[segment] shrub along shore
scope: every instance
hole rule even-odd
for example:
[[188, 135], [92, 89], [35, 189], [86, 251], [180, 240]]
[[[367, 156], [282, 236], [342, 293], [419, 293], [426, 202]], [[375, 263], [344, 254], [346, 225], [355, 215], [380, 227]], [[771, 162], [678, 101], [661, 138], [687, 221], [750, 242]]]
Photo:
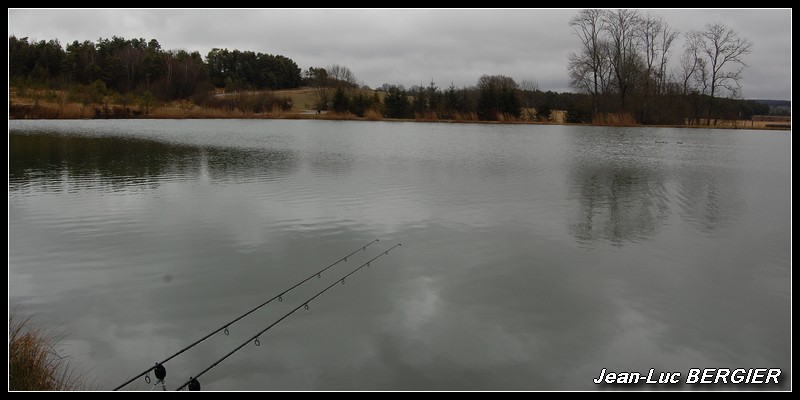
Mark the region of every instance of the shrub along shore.
[[[307, 119], [330, 120], [399, 121], [466, 123], [549, 124], [570, 124], [568, 110], [548, 110], [548, 117], [543, 119], [541, 110], [533, 108], [523, 108], [520, 116], [499, 113], [494, 121], [481, 120], [476, 113], [453, 112], [441, 116], [436, 113], [418, 113], [400, 118], [390, 118], [371, 108], [364, 110], [360, 116], [347, 109], [340, 112], [315, 110], [313, 101], [317, 91], [312, 88], [276, 91], [221, 93], [208, 100], [201, 106], [188, 101], [175, 101], [162, 104], [143, 102], [139, 99], [124, 99], [117, 96], [99, 96], [95, 102], [71, 102], [75, 95], [56, 90], [18, 90], [12, 87], [9, 108], [9, 119]], [[716, 120], [711, 128], [742, 129], [791, 129], [790, 123], [777, 123], [770, 121], [733, 120]], [[591, 121], [582, 124], [601, 126], [652, 126], [639, 124], [629, 115], [608, 113], [594, 116]], [[653, 125], [655, 126], [708, 128], [702, 119], [691, 124]], [[381, 103], [387, 94], [379, 91], [370, 91]]]

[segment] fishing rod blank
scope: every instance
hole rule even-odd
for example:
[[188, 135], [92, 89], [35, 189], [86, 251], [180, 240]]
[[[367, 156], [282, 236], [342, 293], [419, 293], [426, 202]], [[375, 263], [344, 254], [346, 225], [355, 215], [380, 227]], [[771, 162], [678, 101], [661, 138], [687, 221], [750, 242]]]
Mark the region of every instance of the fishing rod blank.
[[350, 276], [377, 259], [389, 253], [393, 249], [403, 245], [399, 243], [387, 250], [351, 271], [322, 290], [284, 315], [280, 318], [250, 338], [216, 361], [195, 376], [191, 378], [175, 390], [181, 391], [184, 387], [189, 386], [191, 390], [199, 390], [200, 385], [197, 379], [248, 344], [252, 341], [256, 346], [260, 346], [259, 337], [267, 331], [294, 313], [301, 308], [309, 309], [308, 304], [335, 286], [339, 283], [344, 284], [346, 278]]
[[219, 332], [224, 330], [226, 335], [228, 335], [228, 327], [250, 314], [277, 299], [282, 302], [282, 296], [301, 285], [314, 277], [321, 277], [322, 273], [336, 265], [342, 261], [346, 262], [348, 258], [360, 251], [366, 251], [366, 248], [380, 240], [376, 239], [361, 247], [306, 278], [280, 293], [236, 318], [199, 339], [158, 363], [137, 375], [113, 389], [114, 392], [129, 384], [140, 377], [145, 376], [146, 381], [150, 383], [149, 376], [146, 376], [149, 372], [155, 369], [159, 370], [164, 369], [163, 364], [193, 347]]

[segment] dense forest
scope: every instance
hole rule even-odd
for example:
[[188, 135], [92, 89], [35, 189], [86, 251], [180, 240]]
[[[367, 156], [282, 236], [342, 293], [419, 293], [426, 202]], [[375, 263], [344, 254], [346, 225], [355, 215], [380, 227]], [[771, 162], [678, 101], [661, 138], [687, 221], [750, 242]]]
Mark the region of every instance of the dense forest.
[[[212, 49], [205, 57], [195, 51], [162, 49], [157, 40], [113, 38], [70, 43], [64, 47], [56, 40], [31, 41], [27, 38], [9, 37], [9, 89], [21, 92], [47, 90], [63, 92], [63, 100], [85, 105], [105, 104], [105, 116], [110, 116], [109, 101], [124, 108], [138, 106], [143, 112], [113, 114], [119, 117], [147, 114], [151, 110], [167, 103], [179, 101], [194, 106], [262, 114], [275, 109], [291, 110], [292, 100], [273, 90], [307, 88], [314, 92], [313, 102], [304, 106], [337, 114], [383, 118], [412, 118], [430, 120], [546, 121], [556, 119], [552, 111], [559, 110], [560, 119], [567, 122], [674, 124], [701, 123], [709, 117], [723, 119], [748, 119], [752, 115], [769, 113], [769, 106], [763, 103], [733, 99], [739, 76], [719, 69], [719, 78], [712, 77], [713, 70], [702, 57], [702, 39], [700, 33], [687, 34], [687, 43], [693, 43], [684, 55], [682, 80], [667, 70], [670, 47], [677, 36], [661, 19], [628, 11], [582, 10], [571, 22], [581, 40], [581, 49], [570, 56], [568, 72], [578, 93], [543, 91], [532, 81], [516, 82], [513, 78], [501, 75], [482, 75], [474, 86], [457, 87], [452, 84], [440, 88], [435, 82], [406, 88], [401, 85], [385, 84], [375, 89], [360, 83], [349, 67], [338, 65], [302, 69], [289, 57], [240, 50]], [[723, 88], [731, 89], [730, 97], [719, 97]], [[694, 52], [694, 59], [685, 55]]]
[[238, 50], [214, 49], [203, 59], [199, 52], [175, 51], [164, 51], [157, 40], [113, 38], [71, 43], [64, 48], [57, 40], [32, 42], [25, 38], [10, 36], [9, 41], [9, 77], [12, 85], [43, 84], [53, 87], [68, 88], [74, 85], [84, 85], [97, 87], [122, 94], [133, 93], [144, 94], [149, 93], [160, 101], [188, 98], [199, 93], [206, 93], [217, 87], [233, 87], [253, 89], [281, 89], [298, 87], [301, 83], [300, 70], [292, 60], [286, 57]]

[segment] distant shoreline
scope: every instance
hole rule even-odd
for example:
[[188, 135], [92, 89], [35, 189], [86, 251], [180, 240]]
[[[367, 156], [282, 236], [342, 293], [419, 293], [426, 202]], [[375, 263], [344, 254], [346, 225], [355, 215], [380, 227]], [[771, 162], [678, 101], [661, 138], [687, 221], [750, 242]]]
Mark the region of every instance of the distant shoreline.
[[[360, 117], [332, 114], [317, 115], [289, 114], [277, 116], [266, 114], [254, 114], [256, 115], [238, 116], [198, 115], [181, 117], [171, 116], [122, 117], [92, 118], [51, 117], [47, 118], [19, 117], [9, 115], [9, 120], [107, 120], [111, 119], [122, 120], [305, 120], [338, 121], [385, 122], [461, 124], [512, 125], [571, 126], [621, 127], [632, 128], [670, 128], [744, 130], [787, 131], [791, 132], [791, 126], [739, 126], [735, 127], [719, 125], [715, 126], [697, 125], [653, 125], [631, 124], [603, 124], [581, 123], [538, 122], [526, 121], [498, 121], [426, 119], [399, 119], [393, 118], [371, 119]], [[736, 121], [744, 124], [750, 121]]]
[[[552, 121], [533, 121], [525, 119], [498, 121], [488, 121], [480, 120], [474, 115], [457, 115], [451, 119], [421, 117], [415, 118], [388, 118], [375, 113], [367, 113], [363, 118], [350, 113], [318, 112], [309, 108], [308, 90], [288, 91], [279, 91], [274, 93], [290, 96], [294, 106], [287, 110], [275, 109], [269, 112], [257, 113], [202, 107], [186, 102], [173, 102], [144, 109], [140, 106], [105, 103], [101, 104], [94, 103], [86, 104], [68, 101], [59, 92], [49, 97], [40, 94], [37, 98], [17, 95], [17, 91], [11, 88], [9, 95], [9, 120], [37, 119], [42, 120], [117, 119], [246, 119], [358, 121], [423, 122], [528, 125], [555, 125], [680, 128], [708, 129], [791, 130], [791, 123], [779, 123], [767, 121], [735, 120], [720, 120], [716, 125], [708, 126], [700, 124], [672, 125], [648, 125], [631, 123], [623, 118], [610, 118], [610, 123], [565, 123], [562, 118], [556, 118]], [[564, 111], [554, 110], [554, 115]]]

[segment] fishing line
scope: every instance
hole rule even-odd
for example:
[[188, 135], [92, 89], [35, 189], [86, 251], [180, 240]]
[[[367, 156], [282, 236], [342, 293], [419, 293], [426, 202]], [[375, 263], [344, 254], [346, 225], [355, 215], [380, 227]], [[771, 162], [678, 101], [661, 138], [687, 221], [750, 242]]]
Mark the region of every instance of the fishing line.
[[163, 364], [167, 362], [219, 332], [224, 330], [225, 335], [229, 334], [228, 328], [233, 324], [264, 306], [277, 299], [282, 302], [284, 295], [311, 279], [315, 277], [320, 278], [322, 273], [343, 261], [347, 262], [348, 258], [360, 251], [366, 251], [366, 248], [380, 240], [376, 239], [343, 257], [333, 263], [318, 271], [275, 296], [257, 306], [220, 327], [199, 339], [151, 367], [142, 372], [113, 389], [115, 391], [120, 389], [129, 384], [140, 377], [145, 376], [149, 384], [149, 376], [145, 375], [157, 368], [164, 369]]
[[251, 342], [257, 345], [255, 346], [260, 346], [259, 337], [266, 332], [301, 308], [309, 309], [308, 304], [338, 284], [344, 284], [345, 279], [363, 268], [382, 256], [387, 255], [392, 250], [397, 247], [402, 246], [400, 243], [382, 252], [378, 255], [350, 272], [334, 282], [269, 325], [219, 359], [177, 388], [176, 390], [182, 390], [185, 386], [190, 386], [190, 390], [200, 390], [199, 382], [197, 379]]

